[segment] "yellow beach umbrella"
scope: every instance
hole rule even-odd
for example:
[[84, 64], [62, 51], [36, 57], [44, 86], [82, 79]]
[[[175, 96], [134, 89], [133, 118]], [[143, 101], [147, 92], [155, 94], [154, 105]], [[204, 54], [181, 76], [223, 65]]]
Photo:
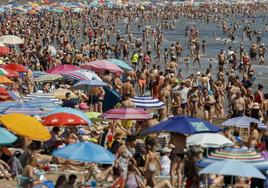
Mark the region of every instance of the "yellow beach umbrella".
[[77, 98], [78, 96], [71, 91], [67, 89], [60, 88], [52, 91], [51, 91], [50, 95], [51, 94], [57, 98], [58, 99], [65, 99], [66, 97], [66, 93], [69, 93], [67, 92], [71, 93], [71, 98]]
[[101, 121], [102, 119], [103, 118], [98, 117], [102, 114], [98, 112], [88, 112], [84, 114], [91, 120], [94, 121]]
[[13, 84], [13, 82], [9, 79], [6, 77], [1, 75], [0, 78], [0, 84]]
[[0, 118], [0, 122], [9, 130], [14, 133], [18, 135], [27, 137], [31, 139], [31, 140], [40, 141], [45, 141], [50, 139], [51, 137], [50, 133], [49, 132], [36, 118], [26, 115], [13, 113], [14, 114], [9, 114], [1, 116]]

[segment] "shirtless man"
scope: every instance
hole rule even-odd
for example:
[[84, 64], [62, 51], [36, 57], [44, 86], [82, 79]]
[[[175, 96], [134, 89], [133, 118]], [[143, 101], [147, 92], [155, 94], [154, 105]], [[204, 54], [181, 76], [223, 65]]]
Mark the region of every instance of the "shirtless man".
[[172, 57], [171, 61], [172, 60], [169, 64], [168, 62], [168, 68], [171, 74], [172, 73], [176, 74], [176, 73], [179, 68], [178, 64], [177, 64], [175, 59]]
[[121, 92], [122, 94], [123, 95], [128, 94], [132, 96], [130, 97], [134, 97], [135, 95], [135, 93], [133, 85], [131, 83], [131, 77], [127, 77], [127, 81], [124, 83], [123, 83]]
[[232, 108], [233, 112], [232, 116], [235, 117], [239, 117], [244, 115], [246, 106], [245, 99], [245, 98], [241, 96], [241, 92], [239, 92], [241, 91], [237, 92], [235, 97], [232, 101]]

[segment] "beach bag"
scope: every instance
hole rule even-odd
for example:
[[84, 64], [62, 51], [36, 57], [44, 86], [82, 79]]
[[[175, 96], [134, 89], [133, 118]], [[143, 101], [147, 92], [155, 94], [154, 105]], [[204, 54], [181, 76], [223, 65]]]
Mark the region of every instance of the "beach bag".
[[82, 110], [88, 110], [89, 108], [89, 106], [85, 103], [83, 102], [79, 104], [79, 108]]

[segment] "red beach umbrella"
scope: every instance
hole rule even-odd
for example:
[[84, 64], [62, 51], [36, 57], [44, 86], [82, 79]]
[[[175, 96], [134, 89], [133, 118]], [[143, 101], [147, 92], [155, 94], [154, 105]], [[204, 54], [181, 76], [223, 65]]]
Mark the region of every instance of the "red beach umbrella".
[[88, 122], [82, 118], [74, 114], [65, 113], [63, 112], [59, 112], [61, 113], [57, 113], [49, 115], [44, 118], [42, 123], [47, 126], [73, 126], [84, 125], [88, 125]]

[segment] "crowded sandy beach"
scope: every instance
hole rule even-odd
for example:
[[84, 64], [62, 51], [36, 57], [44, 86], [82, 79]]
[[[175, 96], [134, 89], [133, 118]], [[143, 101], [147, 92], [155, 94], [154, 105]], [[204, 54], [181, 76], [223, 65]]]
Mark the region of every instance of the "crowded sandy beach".
[[264, 1], [244, 1], [240, 0], [212, 1], [138, 1], [131, 0], [91, 1], [55, 1], [49, 0], [25, 2], [12, 0], [0, 4], [0, 188], [16, 187], [21, 188], [193, 188], [268, 188], [268, 131], [267, 127], [268, 113], [268, 73], [266, 47], [268, 40], [268, 3]]

